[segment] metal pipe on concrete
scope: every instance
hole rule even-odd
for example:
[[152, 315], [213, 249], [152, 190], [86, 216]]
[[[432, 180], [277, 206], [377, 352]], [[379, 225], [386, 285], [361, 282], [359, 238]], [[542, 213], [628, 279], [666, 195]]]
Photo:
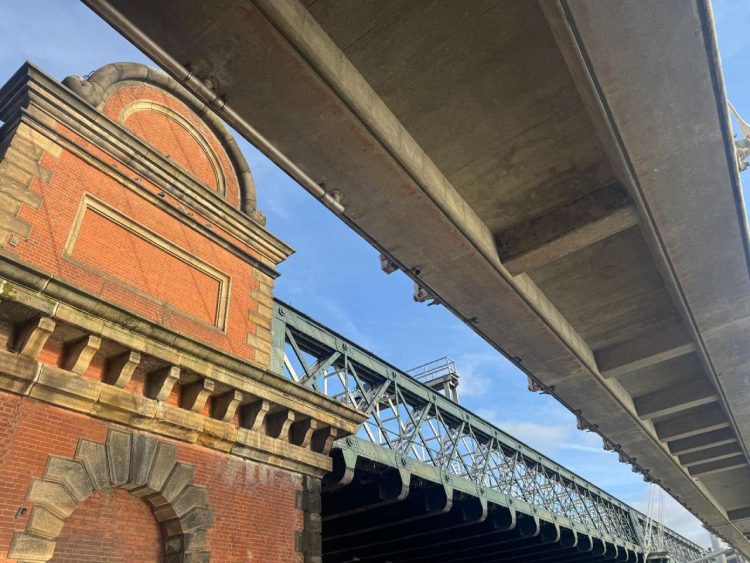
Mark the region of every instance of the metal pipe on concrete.
[[688, 563], [698, 563], [703, 562], [712, 561], [718, 558], [721, 558], [721, 560], [726, 561], [723, 556], [734, 552], [733, 548], [727, 548], [720, 551], [710, 553], [700, 558], [691, 561]]
[[221, 116], [243, 136], [259, 148], [269, 158], [337, 215], [343, 214], [345, 209], [336, 196], [328, 192], [289, 159], [238, 114], [218, 95], [205, 83], [167, 53], [117, 10], [107, 3], [96, 0], [83, 0], [87, 5], [126, 37], [137, 37], [139, 47], [151, 58], [160, 64], [191, 92], [205, 102], [208, 107]]

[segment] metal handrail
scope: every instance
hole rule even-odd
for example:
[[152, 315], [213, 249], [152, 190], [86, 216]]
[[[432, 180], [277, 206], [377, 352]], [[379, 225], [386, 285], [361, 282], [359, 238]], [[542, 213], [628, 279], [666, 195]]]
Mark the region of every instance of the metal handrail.
[[[446, 479], [465, 480], [471, 483], [478, 494], [494, 495], [493, 499], [506, 498], [517, 507], [524, 507], [535, 514], [546, 513], [552, 518], [564, 518], [581, 532], [643, 549], [646, 516], [577, 475], [401, 370], [279, 300], [275, 303], [273, 327], [273, 370], [297, 382], [366, 412], [371, 417], [362, 427], [357, 437], [419, 464], [425, 464], [438, 469]], [[667, 548], [675, 563], [686, 562], [706, 554], [705, 550], [673, 531], [665, 528]], [[338, 440], [337, 447], [344, 448], [357, 442]]]

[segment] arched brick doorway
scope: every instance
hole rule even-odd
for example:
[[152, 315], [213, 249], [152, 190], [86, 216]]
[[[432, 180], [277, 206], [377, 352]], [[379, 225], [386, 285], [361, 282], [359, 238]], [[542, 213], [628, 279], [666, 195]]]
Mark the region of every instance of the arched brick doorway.
[[[9, 554], [12, 561], [54, 561], [58, 541], [62, 537], [63, 561], [115, 561], [102, 551], [98, 559], [69, 558], [68, 554], [76, 548], [76, 531], [95, 523], [76, 524], [77, 519], [84, 518], [89, 510], [96, 510], [96, 503], [109, 502], [131, 516], [140, 510], [130, 500], [145, 504], [150, 512], [135, 529], [136, 535], [142, 524], [148, 529], [154, 520], [158, 523], [162, 558], [168, 563], [180, 561], [210, 562], [210, 553], [205, 549], [206, 531], [213, 523], [213, 512], [208, 506], [207, 488], [193, 484], [195, 466], [176, 461], [177, 447], [173, 444], [144, 435], [111, 429], [104, 444], [80, 439], [73, 459], [49, 455], [43, 478], [33, 478], [27, 493], [27, 501], [33, 505], [25, 531], [15, 533]], [[127, 523], [109, 520], [109, 527], [125, 527]], [[67, 538], [63, 535], [68, 522], [72, 522]], [[87, 557], [94, 557], [93, 550], [83, 549]], [[93, 500], [94, 508], [86, 507], [87, 500]], [[83, 510], [78, 517], [73, 515], [80, 506]], [[149, 544], [153, 544], [153, 535], [145, 539]], [[79, 535], [78, 541], [86, 541]]]
[[149, 506], [142, 500], [121, 489], [113, 489], [94, 492], [89, 498], [79, 504], [66, 522], [57, 538], [52, 563], [98, 563], [105, 560], [109, 563], [160, 563], [164, 561], [164, 548], [160, 527]]

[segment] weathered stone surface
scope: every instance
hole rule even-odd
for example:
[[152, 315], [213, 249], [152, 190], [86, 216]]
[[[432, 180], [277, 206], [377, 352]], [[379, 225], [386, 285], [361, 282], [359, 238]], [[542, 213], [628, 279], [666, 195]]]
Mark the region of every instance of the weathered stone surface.
[[101, 338], [94, 335], [88, 335], [66, 346], [63, 368], [79, 375], [83, 375], [88, 368], [90, 364], [101, 344]]
[[80, 377], [71, 377], [69, 373], [61, 369], [44, 364], [41, 368], [36, 382], [29, 392], [29, 396], [72, 410], [85, 413], [89, 413], [98, 398], [102, 384], [98, 381]]
[[38, 370], [38, 364], [34, 359], [18, 354], [2, 351], [0, 351], [0, 388], [14, 393], [23, 394], [27, 394], [30, 389]]
[[239, 390], [234, 390], [212, 398], [212, 405], [211, 414], [213, 418], [226, 422], [232, 419], [244, 395]]
[[148, 374], [145, 392], [146, 396], [157, 401], [165, 401], [170, 394], [175, 383], [179, 380], [180, 372], [180, 368], [176, 366], [167, 366]]
[[128, 482], [122, 486], [127, 489], [136, 489], [146, 484], [148, 480], [155, 455], [158, 442], [154, 438], [141, 434], [133, 434], [131, 438], [130, 470]]
[[157, 445], [156, 451], [147, 482], [144, 486], [132, 490], [131, 493], [137, 496], [146, 496], [152, 494], [161, 490], [172, 471], [176, 462], [177, 450], [176, 446], [167, 442], [159, 441]]
[[36, 359], [50, 336], [53, 332], [55, 327], [55, 321], [48, 317], [41, 317], [30, 322], [20, 329], [16, 342], [16, 349], [18, 353], [29, 358]]
[[195, 442], [199, 434], [203, 429], [206, 417], [190, 411], [164, 403], [160, 403], [155, 416], [148, 426], [148, 430], [155, 433], [161, 434], [189, 442]]
[[124, 388], [130, 380], [134, 371], [141, 361], [141, 354], [136, 351], [128, 351], [112, 358], [108, 361], [105, 370], [104, 381], [109, 384], [120, 388]]
[[34, 478], [27, 494], [27, 501], [33, 504], [40, 505], [46, 508], [61, 518], [66, 518], [71, 515], [78, 503], [61, 483], [44, 479]]
[[201, 507], [208, 508], [208, 490], [204, 487], [192, 484], [184, 488], [182, 492], [177, 497], [170, 505], [154, 510], [154, 514], [158, 521], [162, 521], [176, 517], [181, 517], [193, 509]]
[[167, 502], [171, 502], [181, 493], [183, 489], [193, 481], [195, 468], [194, 465], [178, 462], [175, 465], [167, 480], [161, 490], [161, 495]]
[[106, 443], [106, 449], [111, 481], [112, 486], [120, 486], [128, 482], [130, 469], [131, 433], [112, 429], [108, 433]]
[[207, 508], [198, 507], [193, 509], [183, 516], [179, 518], [173, 519], [162, 523], [163, 529], [167, 537], [171, 537], [182, 533], [186, 533], [208, 528], [212, 526], [213, 522], [213, 511]]
[[13, 537], [12, 543], [8, 553], [8, 558], [22, 561], [47, 561], [53, 557], [55, 545], [55, 542], [24, 532], [16, 532]]
[[54, 456], [49, 456], [43, 476], [47, 479], [62, 482], [77, 502], [81, 502], [87, 498], [94, 491], [93, 486], [82, 461]]
[[129, 425], [138, 428], [147, 427], [156, 414], [158, 407], [158, 402], [116, 387], [105, 384], [101, 386], [99, 398], [90, 411], [91, 415]]
[[[16, 136], [29, 141], [32, 144], [40, 150], [46, 152], [55, 157], [59, 157], [62, 153], [62, 148], [56, 143], [40, 132], [33, 129], [25, 124], [20, 124], [16, 132]], [[16, 140], [14, 139], [14, 145]]]
[[41, 536], [48, 539], [54, 539], [58, 536], [62, 529], [64, 524], [64, 520], [39, 504], [33, 507], [27, 525], [26, 530], [31, 533]]
[[181, 391], [181, 407], [196, 413], [200, 413], [203, 409], [207, 401], [214, 389], [215, 385], [214, 381], [209, 379], [202, 379], [183, 387]]
[[224, 422], [210, 418], [206, 418], [204, 422], [203, 432], [198, 437], [198, 443], [216, 450], [227, 452], [231, 450], [237, 438], [238, 432], [238, 427], [228, 422]]
[[95, 490], [107, 489], [111, 486], [109, 467], [107, 458], [105, 445], [88, 440], [82, 439], [78, 443], [75, 458], [82, 461]]

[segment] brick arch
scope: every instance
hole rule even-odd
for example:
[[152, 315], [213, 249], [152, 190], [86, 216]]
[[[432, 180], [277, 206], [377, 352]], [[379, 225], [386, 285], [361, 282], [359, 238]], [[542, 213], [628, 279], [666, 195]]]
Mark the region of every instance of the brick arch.
[[209, 562], [210, 554], [206, 549], [206, 531], [213, 523], [213, 514], [208, 505], [207, 488], [193, 484], [195, 465], [176, 461], [177, 447], [173, 444], [147, 436], [110, 428], [105, 444], [79, 438], [74, 459], [50, 455], [42, 478], [33, 478], [26, 497], [32, 508], [25, 530], [16, 532], [9, 551], [9, 558], [21, 561], [49, 561], [54, 554], [55, 542], [68, 518], [79, 504], [91, 496], [96, 491], [123, 489], [140, 498], [150, 507], [161, 528], [166, 562], [189, 561]]
[[[198, 129], [179, 113], [166, 105], [149, 99], [140, 99], [129, 103], [120, 111], [119, 121], [125, 124], [129, 117], [142, 112], [151, 112], [166, 118], [171, 122], [177, 125], [189, 135], [202, 152], [212, 171], [214, 182], [206, 182], [220, 194], [226, 197], [226, 179], [218, 156], [211, 146]], [[181, 162], [182, 167], [189, 167], [191, 163]]]
[[238, 179], [241, 200], [240, 209], [262, 225], [265, 221], [264, 215], [257, 209], [256, 189], [253, 178], [246, 160], [237, 143], [218, 117], [198, 98], [179, 83], [163, 72], [139, 63], [113, 63], [104, 66], [84, 78], [77, 76], [67, 76], [62, 83], [97, 109], [101, 110], [110, 94], [124, 82], [135, 81], [154, 86], [167, 92], [182, 102], [205, 123], [215, 136], [230, 160]]

